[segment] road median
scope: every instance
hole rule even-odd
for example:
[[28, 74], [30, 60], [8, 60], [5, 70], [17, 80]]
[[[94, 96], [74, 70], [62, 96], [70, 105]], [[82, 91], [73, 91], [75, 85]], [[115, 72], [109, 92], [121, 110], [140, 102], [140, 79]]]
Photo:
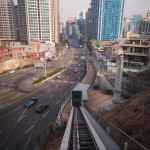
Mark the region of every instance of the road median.
[[64, 70], [66, 70], [66, 67], [62, 68], [59, 68], [56, 70], [50, 73], [46, 76], [43, 76], [38, 79], [40, 80], [36, 80], [31, 84], [36, 85], [38, 85], [42, 83], [42, 82], [48, 80], [46, 79], [50, 79], [50, 78], [55, 76], [60, 73]]

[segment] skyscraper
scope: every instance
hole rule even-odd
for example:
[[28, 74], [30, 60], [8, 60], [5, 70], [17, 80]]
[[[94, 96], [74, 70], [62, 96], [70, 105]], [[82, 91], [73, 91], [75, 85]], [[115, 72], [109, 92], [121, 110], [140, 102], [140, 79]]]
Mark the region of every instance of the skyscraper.
[[59, 42], [59, 15], [58, 0], [27, 0], [29, 1], [24, 0], [20, 0], [18, 1], [19, 11], [20, 29], [21, 34], [20, 35], [21, 40], [24, 41], [32, 42], [33, 41], [48, 41]]
[[14, 5], [13, 0], [0, 0], [0, 40], [16, 40], [16, 31], [14, 12]]
[[93, 27], [93, 38], [100, 41], [108, 41], [116, 39], [118, 39], [121, 33], [122, 23], [123, 18], [124, 4], [124, 0], [94, 0], [93, 4], [93, 8], [94, 12], [93, 13], [94, 20]]

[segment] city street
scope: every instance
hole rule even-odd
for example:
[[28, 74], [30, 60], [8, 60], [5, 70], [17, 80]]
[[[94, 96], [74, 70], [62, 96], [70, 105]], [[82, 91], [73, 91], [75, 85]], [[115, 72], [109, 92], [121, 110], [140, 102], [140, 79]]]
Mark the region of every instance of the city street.
[[[62, 73], [60, 79], [55, 78], [48, 80], [43, 84], [36, 86], [31, 85], [31, 82], [37, 78], [37, 70], [32, 68], [27, 69], [18, 71], [16, 74], [11, 74], [5, 75], [0, 77], [0, 82], [4, 88], [8, 88], [8, 84], [14, 91], [25, 92], [29, 93], [29, 96], [20, 98], [19, 101], [9, 106], [4, 109], [0, 110], [0, 142], [1, 146], [0, 149], [8, 149], [15, 150], [22, 149], [27, 146], [29, 141], [32, 136], [40, 130], [47, 124], [51, 122], [55, 123], [61, 104], [70, 96], [72, 90], [78, 82], [80, 82], [84, 77], [86, 72], [85, 69], [86, 67], [85, 60], [78, 58], [82, 55], [80, 51], [76, 49], [67, 51], [65, 55], [60, 60], [56, 61], [53, 65], [53, 69], [49, 68], [48, 71], [54, 70], [63, 63], [68, 66], [67, 70]], [[23, 108], [24, 104], [28, 102], [31, 97], [37, 97], [39, 101], [37, 104], [30, 108]], [[36, 107], [41, 104], [49, 104], [49, 107], [44, 112], [40, 114], [36, 112]], [[78, 68], [78, 73], [74, 73], [74, 68]], [[67, 64], [68, 60], [69, 62], [72, 58], [71, 65]], [[41, 70], [39, 75], [43, 75], [43, 70]], [[79, 62], [81, 66], [78, 67]], [[8, 78], [11, 79], [12, 80], [8, 80]]]

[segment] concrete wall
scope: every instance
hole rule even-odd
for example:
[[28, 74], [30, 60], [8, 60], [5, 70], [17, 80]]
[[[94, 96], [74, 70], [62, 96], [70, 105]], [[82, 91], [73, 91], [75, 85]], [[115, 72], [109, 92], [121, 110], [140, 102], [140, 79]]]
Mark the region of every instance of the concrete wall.
[[10, 60], [6, 60], [0, 61], [0, 73], [1, 73], [8, 70], [15, 69], [19, 67], [22, 67], [29, 64], [35, 64], [36, 62], [37, 61], [30, 60], [16, 59], [8, 59]]

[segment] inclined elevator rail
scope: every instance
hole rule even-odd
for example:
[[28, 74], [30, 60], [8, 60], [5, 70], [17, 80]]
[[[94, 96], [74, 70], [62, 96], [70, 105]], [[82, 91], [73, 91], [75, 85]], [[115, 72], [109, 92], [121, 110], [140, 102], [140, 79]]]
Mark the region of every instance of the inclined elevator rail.
[[80, 111], [80, 107], [75, 107], [74, 110], [73, 120], [72, 124], [72, 128], [70, 144], [69, 150], [98, 150], [97, 146], [90, 132], [83, 115], [82, 114], [81, 109]]

